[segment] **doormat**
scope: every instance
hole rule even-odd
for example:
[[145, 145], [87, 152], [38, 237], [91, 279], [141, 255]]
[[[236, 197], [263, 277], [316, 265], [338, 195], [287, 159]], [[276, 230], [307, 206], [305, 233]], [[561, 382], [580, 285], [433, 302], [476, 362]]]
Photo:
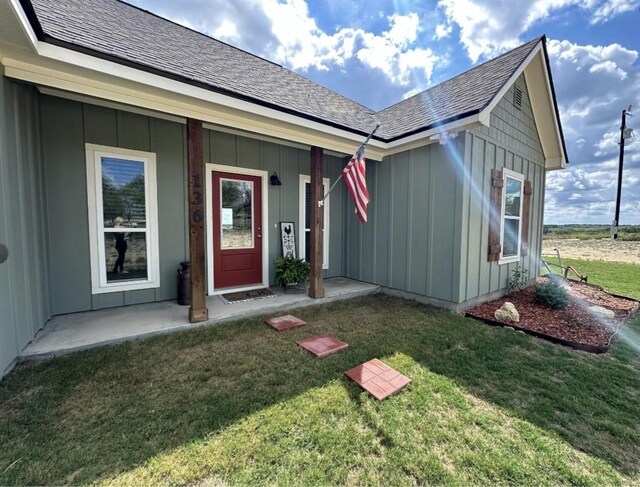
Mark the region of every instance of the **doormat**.
[[269, 288], [247, 291], [231, 293], [224, 294], [220, 295], [221, 300], [226, 304], [231, 304], [239, 302], [243, 302], [272, 297], [277, 296]]

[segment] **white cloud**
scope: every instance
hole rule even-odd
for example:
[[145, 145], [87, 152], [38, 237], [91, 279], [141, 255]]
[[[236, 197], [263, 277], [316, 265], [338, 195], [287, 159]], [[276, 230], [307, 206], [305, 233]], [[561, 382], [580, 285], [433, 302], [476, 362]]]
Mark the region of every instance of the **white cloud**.
[[636, 0], [610, 0], [602, 3], [595, 11], [592, 16], [591, 22], [592, 24], [605, 22], [618, 15], [636, 10], [640, 7], [640, 1]]
[[[441, 61], [430, 49], [416, 46], [422, 25], [415, 11], [402, 15], [396, 13], [387, 17], [388, 28], [379, 34], [367, 31], [362, 28], [341, 27], [327, 34], [310, 14], [307, 0], [244, 0], [240, 2], [228, 2], [221, 0], [192, 0], [188, 10], [173, 2], [162, 0], [156, 7], [161, 14], [191, 28], [211, 34], [215, 38], [225, 41], [298, 71], [313, 69], [324, 71], [342, 67], [349, 61], [360, 63], [363, 67], [378, 70], [394, 85], [407, 86], [415, 77], [423, 84], [429, 84], [434, 67]], [[146, 0], [133, 0], [140, 5]]]
[[224, 39], [236, 41], [240, 38], [236, 24], [228, 19], [224, 19], [221, 23], [213, 32], [214, 37], [220, 39]]
[[518, 45], [522, 42], [521, 35], [541, 20], [549, 18], [567, 8], [572, 6], [589, 12], [591, 16], [591, 23], [605, 22], [614, 17], [638, 8], [640, 0], [530, 0], [514, 2], [510, 0], [439, 0], [438, 5], [444, 12], [448, 23], [458, 24], [460, 31], [460, 39], [470, 58], [475, 63], [481, 58], [489, 58]]
[[435, 30], [434, 39], [441, 39], [446, 38], [451, 34], [453, 29], [451, 25], [446, 23], [444, 24], [437, 24]]
[[[394, 14], [388, 18], [389, 29], [378, 35], [361, 29], [343, 28], [329, 36], [318, 28], [315, 21], [309, 15], [306, 3], [302, 0], [290, 0], [286, 3], [278, 3], [274, 1], [265, 1], [265, 12], [273, 23], [273, 32], [280, 44], [275, 52], [275, 59], [288, 65], [293, 69], [307, 70], [311, 67], [327, 70], [334, 65], [343, 66], [346, 61], [355, 58], [367, 67], [379, 70], [394, 84], [404, 86], [410, 83], [412, 72], [419, 71], [429, 81], [438, 58], [430, 49], [410, 48], [416, 41], [419, 30], [419, 19], [416, 13], [405, 15]], [[286, 28], [294, 24], [295, 28]]]
[[389, 18], [391, 28], [380, 35], [361, 32], [362, 47], [355, 56], [365, 65], [372, 68], [381, 70], [394, 84], [405, 86], [411, 82], [411, 75], [414, 70], [420, 71], [428, 82], [431, 78], [434, 66], [440, 60], [430, 49], [418, 48], [408, 48], [416, 39], [418, 31], [418, 18], [415, 13], [408, 16], [401, 16], [395, 15]]
[[620, 133], [617, 131], [613, 132], [608, 132], [604, 134], [600, 140], [595, 145], [597, 151], [593, 154], [597, 157], [609, 155], [614, 151], [619, 149], [619, 141]]

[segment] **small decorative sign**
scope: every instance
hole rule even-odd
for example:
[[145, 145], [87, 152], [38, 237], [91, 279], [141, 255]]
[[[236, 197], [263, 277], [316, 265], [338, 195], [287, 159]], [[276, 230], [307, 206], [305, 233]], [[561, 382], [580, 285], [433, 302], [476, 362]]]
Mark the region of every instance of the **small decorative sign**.
[[295, 230], [295, 226], [294, 222], [280, 222], [281, 234], [282, 249], [282, 253], [283, 257], [292, 256], [295, 258], [297, 257], [296, 249]]

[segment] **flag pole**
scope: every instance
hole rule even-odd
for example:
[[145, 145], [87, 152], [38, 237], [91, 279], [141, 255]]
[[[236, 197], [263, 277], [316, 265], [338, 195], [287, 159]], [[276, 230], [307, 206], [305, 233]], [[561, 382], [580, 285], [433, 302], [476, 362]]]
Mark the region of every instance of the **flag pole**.
[[[333, 190], [338, 183], [342, 178], [338, 177], [327, 192], [322, 199], [317, 202], [319, 207], [323, 206], [324, 202], [329, 195]], [[377, 122], [375, 127], [356, 151], [355, 154], [368, 143], [374, 134], [380, 126], [380, 122]]]

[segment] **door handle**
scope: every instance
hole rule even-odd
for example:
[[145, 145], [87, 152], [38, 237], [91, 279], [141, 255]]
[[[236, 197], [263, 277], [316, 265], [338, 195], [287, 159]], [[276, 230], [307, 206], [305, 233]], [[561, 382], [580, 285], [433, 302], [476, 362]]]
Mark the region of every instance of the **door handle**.
[[9, 253], [7, 248], [4, 244], [0, 244], [0, 264], [2, 264], [7, 261]]

